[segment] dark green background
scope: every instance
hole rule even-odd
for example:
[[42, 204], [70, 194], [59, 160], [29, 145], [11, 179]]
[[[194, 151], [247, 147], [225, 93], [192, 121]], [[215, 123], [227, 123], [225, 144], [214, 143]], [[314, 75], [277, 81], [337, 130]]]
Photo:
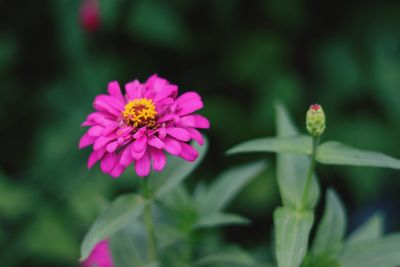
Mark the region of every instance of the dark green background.
[[[116, 181], [99, 172], [97, 165], [91, 172], [86, 169], [86, 161], [89, 151], [78, 151], [78, 142], [85, 129], [78, 127], [90, 111], [93, 98], [106, 90], [106, 84], [111, 80], [119, 80], [122, 84], [137, 78], [143, 81], [154, 72], [180, 86], [180, 91], [195, 90], [202, 95], [205, 105], [202, 113], [210, 119], [212, 127], [208, 132], [211, 147], [205, 161], [188, 182], [212, 178], [220, 171], [235, 164], [266, 156], [257, 155], [226, 157], [224, 151], [235, 144], [248, 139], [274, 134], [274, 102], [279, 100], [287, 106], [299, 126], [304, 130], [304, 116], [309, 104], [316, 102], [323, 104], [328, 120], [326, 139], [335, 139], [361, 148], [379, 150], [400, 158], [400, 3], [396, 1], [329, 1], [273, 0], [269, 1], [223, 0], [192, 1], [186, 0], [100, 0], [102, 24], [97, 32], [87, 33], [80, 27], [78, 19], [79, 0], [10, 1], [0, 0], [0, 266], [77, 266], [79, 243], [103, 203], [119, 193], [135, 190], [135, 178], [132, 170]], [[326, 166], [318, 166], [323, 189], [333, 185], [346, 202], [352, 228], [375, 210], [383, 210], [388, 217], [387, 230], [400, 229], [399, 203], [400, 173], [388, 170]], [[274, 157], [268, 156], [271, 168], [246, 188], [231, 208], [251, 218], [254, 222], [248, 227], [230, 227], [222, 231], [228, 241], [239, 243], [249, 250], [269, 243], [272, 210], [279, 202], [273, 167]]]

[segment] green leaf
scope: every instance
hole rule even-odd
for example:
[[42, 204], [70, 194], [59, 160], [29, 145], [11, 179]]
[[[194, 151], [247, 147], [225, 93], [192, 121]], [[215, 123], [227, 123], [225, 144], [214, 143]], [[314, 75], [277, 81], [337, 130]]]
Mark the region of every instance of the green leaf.
[[213, 213], [215, 214], [208, 215], [201, 217], [195, 225], [195, 229], [196, 228], [217, 227], [222, 225], [231, 224], [248, 224], [249, 220], [239, 215], [234, 214], [220, 213]]
[[208, 143], [206, 139], [205, 145], [201, 146], [194, 144], [194, 146], [199, 153], [199, 157], [193, 162], [189, 162], [182, 159], [178, 157], [168, 157], [168, 163], [162, 172], [158, 173], [152, 172], [148, 178], [149, 184], [152, 192], [155, 198], [159, 199], [176, 187], [180, 183], [200, 164], [204, 157], [206, 153], [208, 147]]
[[307, 250], [310, 231], [313, 223], [314, 217], [313, 213], [309, 211], [300, 212], [288, 207], [280, 207], [275, 210], [274, 215], [275, 237], [275, 245], [278, 267], [298, 267], [302, 262]]
[[317, 229], [317, 233], [313, 245], [313, 250], [314, 254], [321, 255], [330, 255], [337, 252], [341, 247], [346, 228], [346, 217], [344, 208], [339, 198], [336, 193], [332, 190], [328, 190], [326, 197], [326, 202], [324, 214], [320, 223]]
[[253, 266], [256, 264], [253, 258], [247, 253], [242, 250], [236, 249], [235, 250], [226, 252], [217, 253], [210, 255], [207, 256], [201, 259], [194, 263], [195, 266], [201, 266], [206, 265], [215, 266], [216, 264], [220, 264], [222, 263], [231, 265], [248, 266]]
[[400, 169], [400, 160], [394, 158], [381, 153], [357, 149], [343, 144], [335, 141], [329, 141], [319, 146], [317, 151], [317, 155], [316, 159], [321, 163], [327, 164], [348, 165], [362, 166], [379, 167], [391, 168], [396, 169]]
[[354, 244], [358, 242], [372, 239], [381, 237], [383, 234], [384, 222], [384, 218], [382, 214], [380, 213], [376, 213], [363, 224], [360, 226], [354, 231], [350, 235], [347, 240], [347, 244]]
[[249, 152], [290, 152], [300, 154], [311, 154], [312, 138], [309, 136], [304, 136], [277, 137], [263, 138], [251, 140], [238, 145], [234, 147], [227, 151], [227, 154], [233, 154]]
[[396, 233], [383, 237], [372, 239], [367, 240], [344, 246], [338, 259], [342, 267], [392, 267], [399, 266], [400, 262], [400, 233]]
[[140, 243], [140, 239], [135, 241], [135, 240], [132, 236], [130, 231], [123, 229], [112, 236], [110, 240], [110, 247], [115, 267], [141, 267], [145, 266], [145, 259], [140, 250], [140, 248], [146, 247], [141, 244], [138, 245], [138, 240]]
[[129, 222], [140, 216], [143, 210], [145, 202], [141, 196], [133, 194], [119, 196], [107, 209], [105, 209], [95, 221], [86, 235], [82, 243], [81, 248], [81, 260], [85, 260], [89, 255], [92, 250], [97, 243], [109, 237], [123, 227]]
[[226, 206], [241, 189], [259, 173], [266, 168], [266, 163], [263, 161], [253, 163], [244, 165], [237, 167], [232, 168], [222, 173], [210, 187], [208, 191], [204, 195], [202, 199], [200, 199], [199, 206], [200, 214], [213, 214], [218, 212], [225, 208]]
[[[284, 206], [296, 208], [300, 205], [308, 170], [310, 163], [309, 157], [305, 155], [297, 155], [292, 153], [280, 152], [277, 156], [277, 180], [281, 194]], [[292, 122], [287, 111], [283, 106], [278, 104], [276, 108], [277, 134], [279, 138], [294, 136], [298, 135], [298, 131]], [[307, 204], [307, 207], [310, 208], [314, 207], [319, 197], [319, 188], [315, 175], [310, 188]]]

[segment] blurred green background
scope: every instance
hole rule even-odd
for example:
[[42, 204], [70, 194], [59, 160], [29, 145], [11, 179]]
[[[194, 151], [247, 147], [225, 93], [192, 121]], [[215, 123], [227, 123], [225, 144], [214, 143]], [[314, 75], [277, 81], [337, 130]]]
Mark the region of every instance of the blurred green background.
[[[272, 0], [268, 1], [222, 0], [191, 1], [187, 0], [100, 0], [101, 24], [96, 32], [86, 32], [79, 23], [79, 7], [81, 2], [77, 0], [0, 1], [0, 207], [0, 266], [77, 266], [79, 244], [90, 224], [104, 203], [119, 193], [135, 190], [135, 178], [132, 170], [116, 181], [101, 173], [96, 166], [91, 172], [85, 167], [89, 150], [78, 151], [78, 140], [85, 130], [79, 126], [91, 109], [91, 102], [97, 94], [105, 92], [107, 83], [113, 79], [125, 83], [136, 78], [143, 81], [154, 72], [180, 86], [180, 91], [197, 90], [206, 104], [202, 113], [210, 119], [212, 127], [207, 133], [210, 139], [210, 149], [205, 161], [188, 182], [210, 179], [223, 169], [238, 163], [265, 157], [270, 161], [270, 169], [245, 188], [230, 209], [253, 219], [249, 227], [227, 227], [222, 233], [227, 241], [238, 243], [248, 249], [262, 248], [270, 238], [272, 209], [280, 203], [274, 175], [274, 156], [260, 155], [226, 157], [223, 151], [242, 141], [274, 134], [274, 104], [278, 99], [287, 106], [299, 127], [303, 128], [305, 112], [309, 104], [317, 102], [323, 105], [328, 118], [328, 129], [324, 139], [335, 139], [361, 148], [378, 150], [400, 158], [400, 1], [330, 1]], [[332, 185], [346, 201], [352, 228], [376, 210], [383, 210], [388, 219], [386, 230], [400, 229], [399, 201], [400, 173], [388, 170], [326, 166], [318, 166], [323, 190]]]

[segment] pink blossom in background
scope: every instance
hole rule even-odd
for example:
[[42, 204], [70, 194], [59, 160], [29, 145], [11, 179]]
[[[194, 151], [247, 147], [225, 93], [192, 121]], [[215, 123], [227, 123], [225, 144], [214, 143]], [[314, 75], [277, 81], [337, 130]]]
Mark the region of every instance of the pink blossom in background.
[[96, 31], [99, 27], [101, 22], [100, 8], [99, 4], [99, 0], [81, 0], [80, 12], [79, 17], [81, 26], [88, 32], [92, 32]]
[[87, 259], [83, 262], [82, 263], [82, 267], [95, 267], [93, 266], [102, 267], [114, 267], [109, 247], [109, 241], [107, 240], [103, 240], [96, 245], [91, 253]]
[[188, 161], [194, 161], [198, 156], [198, 152], [189, 144], [192, 139], [201, 145], [205, 142], [198, 128], [209, 128], [209, 121], [204, 117], [194, 113], [203, 107], [202, 98], [195, 92], [187, 92], [178, 97], [178, 87], [153, 74], [144, 84], [136, 80], [125, 84], [126, 95], [122, 93], [118, 82], [114, 81], [108, 84], [108, 93], [96, 97], [93, 103], [95, 111], [88, 116], [83, 125], [90, 127], [81, 139], [79, 145], [80, 149], [91, 145], [94, 151], [89, 155], [88, 165], [90, 169], [96, 162], [100, 161], [100, 167], [102, 171], [114, 177], [120, 176], [128, 166], [133, 165], [138, 175], [142, 177], [149, 174], [152, 166], [155, 171], [162, 171], [167, 161], [165, 152]]

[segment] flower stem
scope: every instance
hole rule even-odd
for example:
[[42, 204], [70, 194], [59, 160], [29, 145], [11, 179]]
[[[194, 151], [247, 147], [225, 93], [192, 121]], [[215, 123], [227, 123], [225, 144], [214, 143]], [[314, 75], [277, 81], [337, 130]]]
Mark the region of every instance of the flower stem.
[[307, 206], [308, 196], [313, 176], [316, 163], [316, 151], [319, 143], [320, 137], [313, 136], [312, 139], [312, 150], [310, 167], [309, 167], [302, 197], [300, 205], [298, 208], [298, 211], [303, 211], [307, 209]]
[[144, 178], [143, 181], [143, 194], [146, 200], [146, 203], [144, 209], [144, 222], [146, 227], [147, 237], [147, 242], [148, 258], [149, 262], [152, 262], [157, 261], [157, 252], [155, 235], [153, 217], [152, 213], [152, 209], [151, 194], [148, 187], [148, 183], [146, 178]]

